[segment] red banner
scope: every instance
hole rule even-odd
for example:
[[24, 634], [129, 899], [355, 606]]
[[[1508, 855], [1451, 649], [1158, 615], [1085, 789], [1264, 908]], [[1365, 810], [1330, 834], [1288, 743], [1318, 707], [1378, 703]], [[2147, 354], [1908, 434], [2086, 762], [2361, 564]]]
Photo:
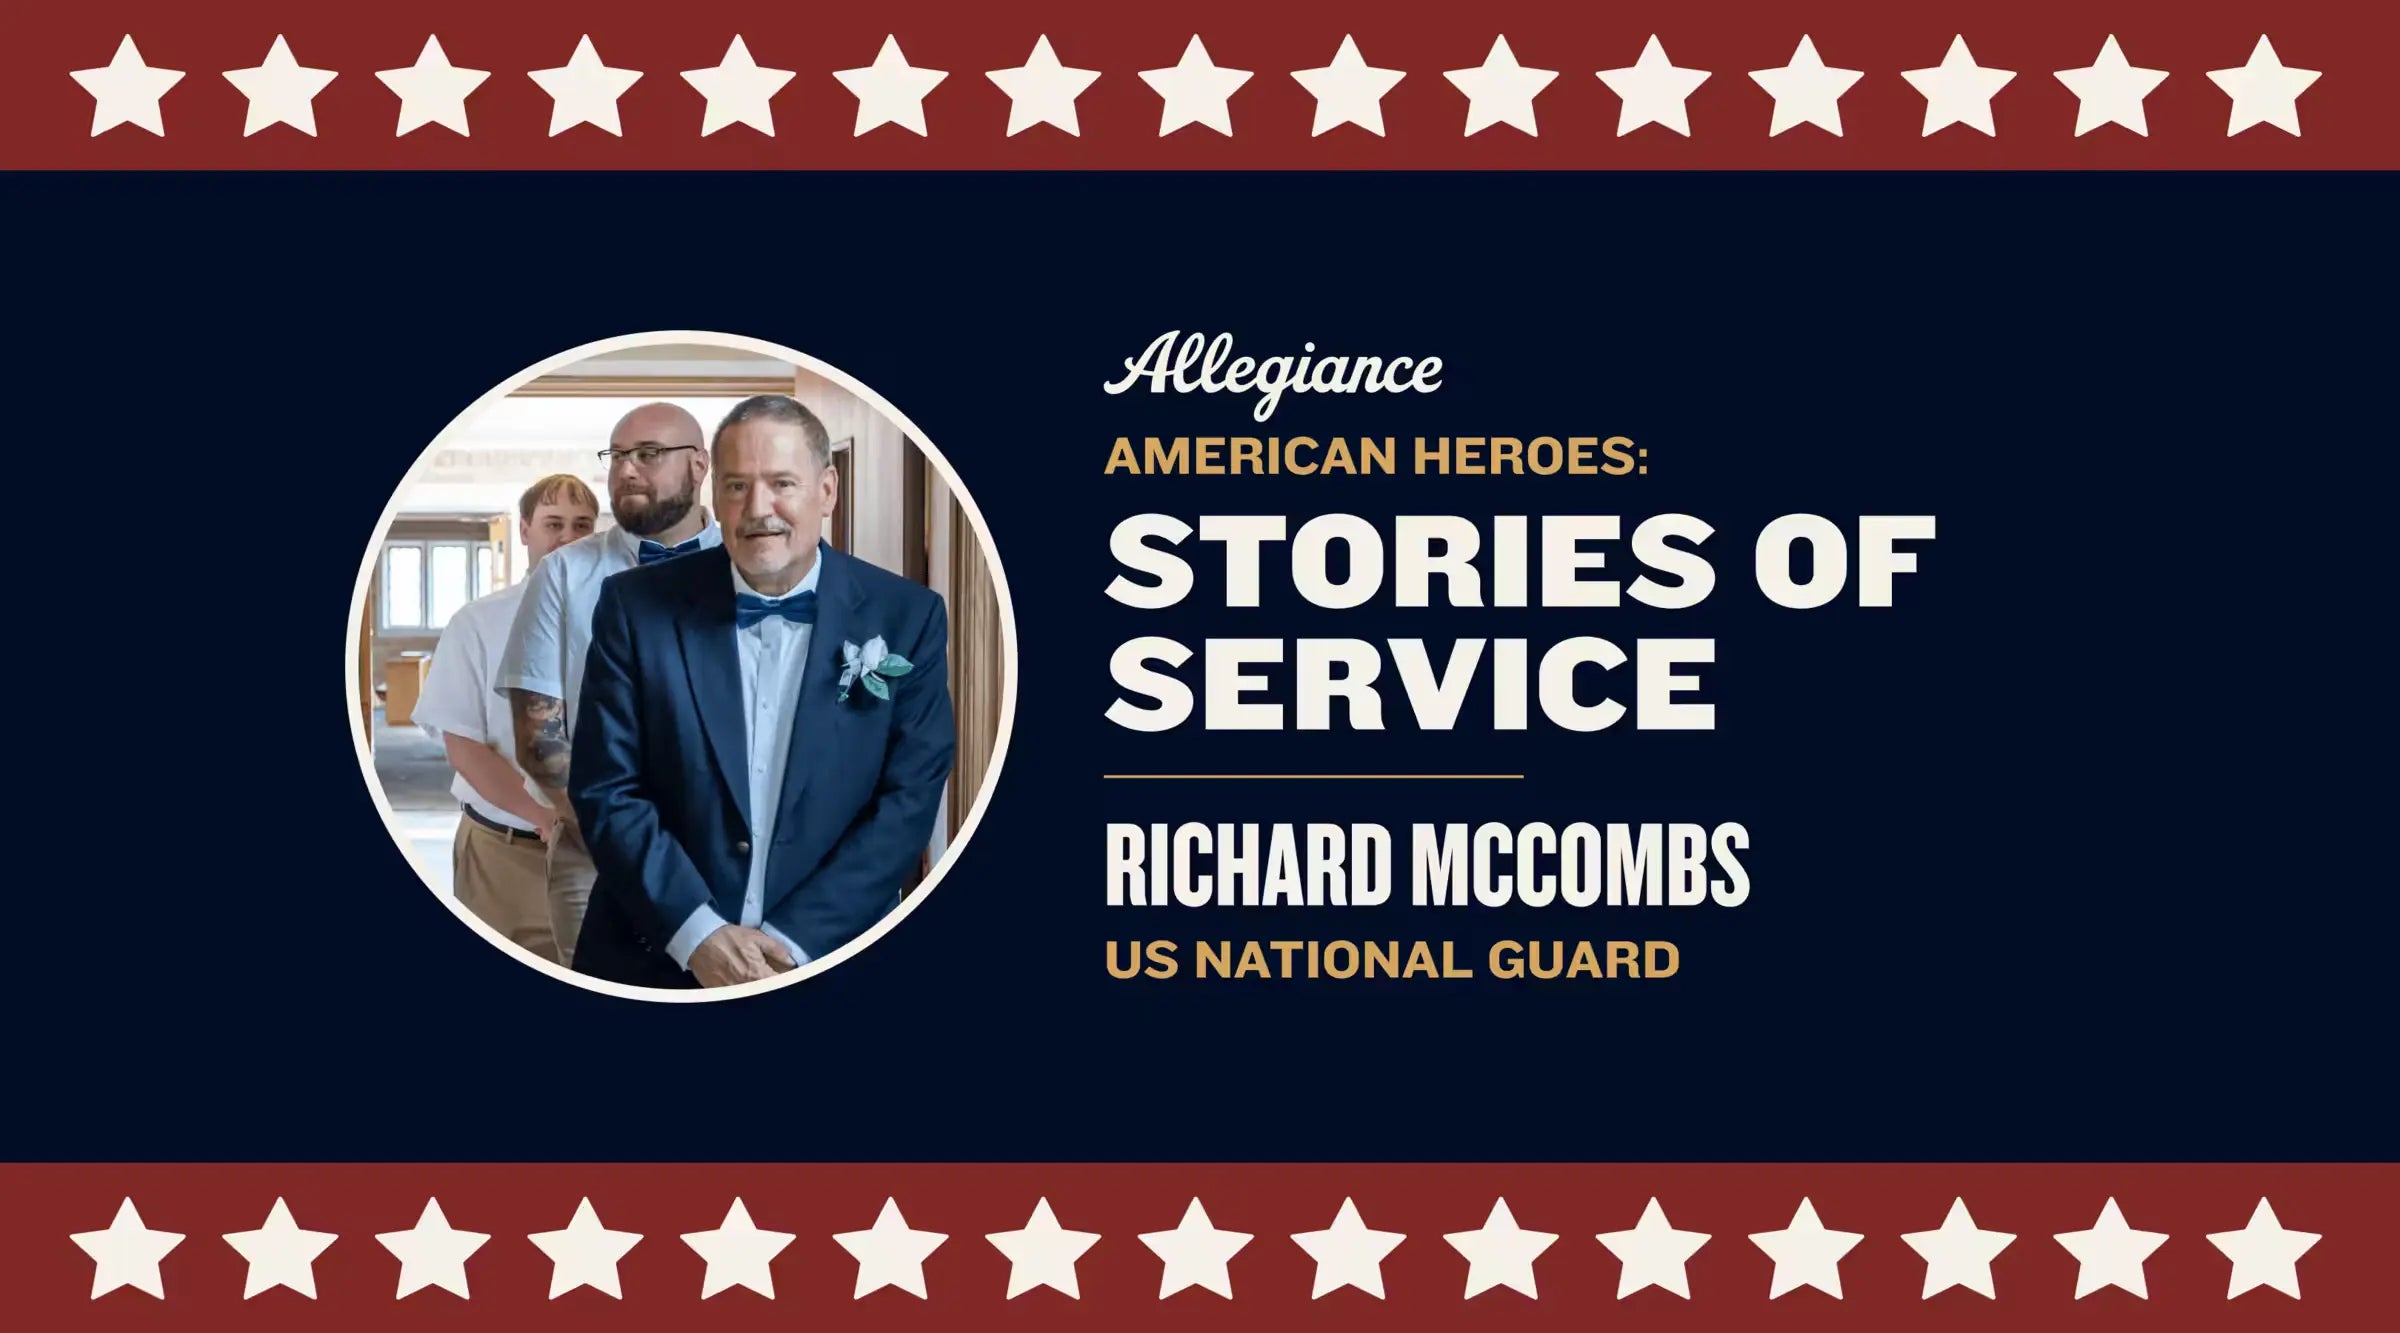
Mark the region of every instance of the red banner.
[[1589, 6], [1506, 0], [1450, 9], [1240, 0], [1141, 6], [1085, 0], [949, 8], [893, 4], [810, 7], [760, 0], [673, 5], [429, 3], [392, 7], [101, 0], [13, 14], [0, 53], [0, 168], [79, 169], [1742, 169], [2374, 169], [2400, 166], [2400, 7], [2338, 0], [1966, 0], [1753, 0]]
[[1289, 1165], [1285, 1164], [339, 1165], [21, 1165], [0, 1167], [0, 1233], [14, 1326], [32, 1329], [321, 1328], [760, 1328], [1254, 1328], [1805, 1330], [2346, 1330], [2390, 1327], [2400, 1168], [2384, 1165]]

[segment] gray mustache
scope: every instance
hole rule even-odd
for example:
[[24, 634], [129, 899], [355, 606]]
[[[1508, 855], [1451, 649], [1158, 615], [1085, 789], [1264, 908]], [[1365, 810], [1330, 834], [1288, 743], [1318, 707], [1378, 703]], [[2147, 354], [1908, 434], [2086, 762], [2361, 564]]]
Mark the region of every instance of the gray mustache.
[[791, 530], [790, 525], [777, 522], [744, 523], [737, 530], [737, 536], [750, 537], [788, 534]]

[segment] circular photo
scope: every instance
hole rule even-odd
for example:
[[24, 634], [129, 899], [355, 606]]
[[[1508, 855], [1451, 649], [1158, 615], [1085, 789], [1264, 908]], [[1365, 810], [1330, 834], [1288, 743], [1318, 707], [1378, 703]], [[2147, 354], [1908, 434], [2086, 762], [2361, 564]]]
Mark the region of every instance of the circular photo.
[[735, 336], [681, 332], [617, 338], [557, 355], [486, 393], [435, 438], [398, 488], [361, 563], [349, 673], [362, 766], [395, 839], [429, 887], [468, 925], [520, 961], [596, 990], [653, 1000], [715, 999], [757, 993], [837, 965], [889, 932], [936, 884], [975, 826], [1010, 732], [1015, 644], [1006, 588], [983, 521], [947, 463], [899, 411], [842, 372], [788, 348]]

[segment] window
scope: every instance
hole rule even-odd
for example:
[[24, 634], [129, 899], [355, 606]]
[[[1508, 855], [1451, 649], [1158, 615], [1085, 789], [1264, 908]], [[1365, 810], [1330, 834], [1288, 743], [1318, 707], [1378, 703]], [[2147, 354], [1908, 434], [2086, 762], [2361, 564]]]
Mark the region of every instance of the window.
[[384, 558], [384, 573], [381, 600], [385, 627], [421, 627], [424, 623], [424, 605], [422, 564], [423, 546], [395, 544], [387, 547]]
[[470, 600], [489, 591], [494, 569], [493, 554], [488, 544], [462, 541], [396, 541], [387, 543], [383, 556], [380, 604], [382, 629], [438, 631]]
[[431, 623], [437, 627], [444, 625], [472, 597], [470, 549], [465, 545], [447, 543], [431, 546], [430, 583]]

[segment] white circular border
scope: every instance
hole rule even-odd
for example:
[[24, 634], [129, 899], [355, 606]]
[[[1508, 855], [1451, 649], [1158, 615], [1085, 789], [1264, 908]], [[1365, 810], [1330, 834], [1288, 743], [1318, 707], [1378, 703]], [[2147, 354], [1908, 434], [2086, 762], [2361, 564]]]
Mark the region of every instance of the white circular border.
[[[940, 884], [979, 826], [1005, 760], [1013, 729], [1019, 675], [1016, 628], [1007, 580], [984, 517], [942, 453], [908, 417], [872, 389], [841, 370], [805, 353], [765, 340], [715, 332], [676, 330], [627, 335], [595, 341], [552, 356], [501, 382], [457, 415], [422, 451], [393, 492], [366, 546], [345, 629], [345, 691], [349, 701], [348, 720], [365, 785], [406, 865], [452, 913], [504, 955], [547, 976], [608, 995], [656, 1002], [687, 1003], [737, 999], [782, 988], [834, 967], [877, 941], [907, 916]], [[525, 952], [464, 908], [454, 895], [441, 895], [423, 875], [373, 766], [359, 690], [358, 631], [383, 542], [394, 520], [400, 497], [429, 458], [485, 409], [536, 378], [602, 353], [669, 344], [702, 345], [775, 357], [831, 380], [900, 426], [944, 481], [980, 542], [992, 580], [1001, 621], [1004, 695], [992, 754], [982, 783], [960, 828], [924, 881], [893, 910], [847, 944], [788, 973], [769, 979], [725, 988], [671, 989], [633, 986], [589, 976]]]

